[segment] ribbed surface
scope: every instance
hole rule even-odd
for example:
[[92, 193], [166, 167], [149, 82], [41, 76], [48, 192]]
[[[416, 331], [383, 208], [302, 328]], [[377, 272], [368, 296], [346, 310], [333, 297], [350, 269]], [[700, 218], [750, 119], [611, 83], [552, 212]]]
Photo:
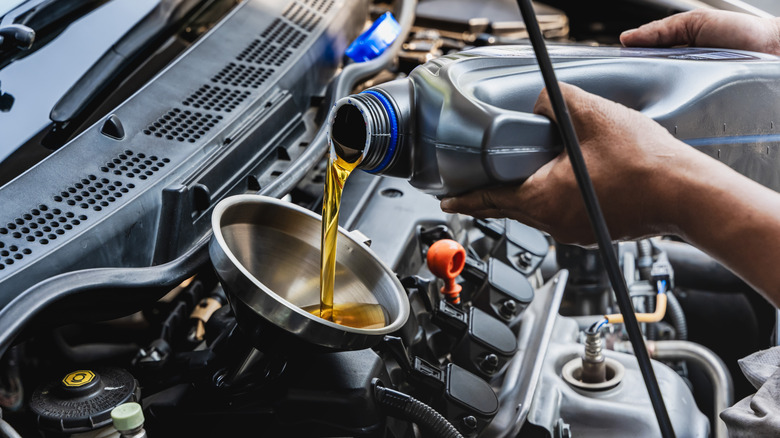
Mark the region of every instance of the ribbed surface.
[[413, 422], [426, 432], [424, 436], [438, 437], [443, 438], [463, 438], [459, 431], [445, 418], [435, 410], [426, 404], [408, 395], [387, 388], [376, 387], [376, 398], [379, 403], [386, 407], [391, 409], [397, 415], [402, 418]]
[[603, 361], [603, 355], [602, 351], [603, 347], [603, 343], [601, 335], [597, 332], [593, 334], [586, 332], [585, 347], [585, 359], [593, 361]]

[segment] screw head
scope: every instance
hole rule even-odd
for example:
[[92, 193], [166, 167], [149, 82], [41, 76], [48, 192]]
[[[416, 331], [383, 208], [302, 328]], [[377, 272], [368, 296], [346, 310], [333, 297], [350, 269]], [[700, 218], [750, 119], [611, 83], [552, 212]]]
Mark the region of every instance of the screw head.
[[486, 373], [491, 374], [497, 371], [499, 362], [499, 357], [495, 354], [491, 353], [491, 354], [486, 355], [483, 359], [480, 364], [480, 368]]
[[461, 421], [462, 427], [470, 431], [473, 431], [477, 429], [478, 423], [477, 419], [473, 416], [464, 416]]
[[518, 308], [517, 304], [514, 300], [508, 299], [502, 302], [499, 310], [499, 314], [506, 319], [510, 319], [516, 315]]

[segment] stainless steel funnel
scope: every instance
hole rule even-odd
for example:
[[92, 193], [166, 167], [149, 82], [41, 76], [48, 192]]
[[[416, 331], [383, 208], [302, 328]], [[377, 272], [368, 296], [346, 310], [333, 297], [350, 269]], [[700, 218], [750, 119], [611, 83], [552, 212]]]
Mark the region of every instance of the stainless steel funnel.
[[303, 348], [302, 343], [333, 349], [362, 349], [376, 344], [387, 334], [398, 330], [407, 320], [410, 310], [405, 291], [393, 272], [366, 247], [347, 234], [343, 229], [339, 230], [334, 298], [334, 303], [355, 303], [380, 304], [386, 311], [386, 325], [381, 328], [363, 329], [340, 325], [320, 318], [300, 308], [319, 305], [319, 287], [321, 220], [319, 216], [298, 206], [272, 198], [256, 195], [240, 195], [227, 198], [216, 205], [212, 217], [213, 237], [210, 243], [210, 256], [240, 326], [260, 348], [279, 348], [286, 350]]

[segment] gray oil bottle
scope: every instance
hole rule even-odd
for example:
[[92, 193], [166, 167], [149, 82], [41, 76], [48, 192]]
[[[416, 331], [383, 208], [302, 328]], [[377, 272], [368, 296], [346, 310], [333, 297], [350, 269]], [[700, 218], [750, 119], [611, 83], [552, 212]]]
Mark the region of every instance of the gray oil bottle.
[[[435, 59], [415, 69], [408, 78], [386, 83], [337, 101], [329, 117], [331, 142], [337, 154], [349, 162], [362, 158], [359, 167], [368, 172], [406, 178], [416, 188], [435, 195], [455, 194], [494, 184], [522, 181], [563, 149], [556, 128], [545, 118], [531, 113], [543, 84], [531, 46], [508, 46], [475, 49]], [[763, 54], [719, 49], [633, 49], [629, 48], [550, 46], [550, 53], [559, 79], [635, 109], [657, 121], [679, 139], [726, 163], [745, 175], [777, 191], [780, 186], [780, 58]]]

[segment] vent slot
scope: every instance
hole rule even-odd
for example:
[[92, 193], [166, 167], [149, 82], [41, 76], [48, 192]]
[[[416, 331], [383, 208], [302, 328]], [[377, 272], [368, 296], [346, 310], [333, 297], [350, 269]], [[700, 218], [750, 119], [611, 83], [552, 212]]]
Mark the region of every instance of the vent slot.
[[25, 255], [29, 255], [32, 251], [28, 248], [20, 248], [16, 245], [8, 245], [1, 241], [0, 242], [0, 271], [1, 271], [23, 259]]
[[248, 88], [257, 88], [274, 73], [274, 70], [234, 63], [231, 62], [216, 75], [210, 79], [212, 82], [224, 85], [238, 86]]
[[[132, 151], [127, 150], [100, 168], [102, 172], [119, 176], [123, 175], [128, 178], [137, 178], [141, 180], [145, 180], [152, 176], [171, 161], [167, 158], [159, 158], [153, 155], [149, 156], [143, 153], [134, 154]], [[109, 196], [113, 193], [113, 198], [117, 198], [121, 197], [123, 193], [127, 193], [126, 188], [133, 189], [132, 184], [122, 187], [122, 181], [111, 181], [104, 178], [98, 183], [96, 183], [96, 187], [87, 189], [89, 192], [96, 193], [94, 188], [99, 189], [100, 195]], [[101, 187], [101, 185], [108, 185], [108, 187]], [[109, 204], [115, 200], [108, 200]], [[101, 196], [96, 199], [101, 201]], [[87, 195], [82, 193], [82, 197]]]
[[327, 14], [334, 4], [336, 0], [304, 0], [304, 4], [305, 4], [312, 9], [323, 14]]
[[150, 125], [144, 130], [144, 134], [161, 138], [183, 142], [187, 141], [193, 143], [204, 135], [218, 123], [223, 117], [220, 115], [214, 115], [173, 108]]
[[310, 32], [319, 24], [323, 16], [329, 12], [333, 6], [335, 2], [334, 0], [305, 0], [292, 3], [283, 13], [283, 17], [298, 26]]
[[47, 205], [41, 204], [22, 215], [0, 228], [0, 270], [4, 270], [21, 261], [28, 255], [32, 254], [34, 250], [29, 246], [37, 244], [46, 245], [56, 240], [88, 219], [86, 215], [62, 210], [58, 208], [51, 208]]
[[236, 60], [250, 63], [254, 62], [262, 65], [275, 66], [280, 66], [292, 55], [291, 51], [274, 43], [264, 42], [259, 39], [254, 39], [236, 58]]
[[250, 95], [250, 91], [245, 91], [233, 90], [228, 88], [208, 85], [207, 84], [202, 86], [195, 92], [181, 103], [186, 106], [190, 106], [196, 109], [202, 109], [207, 111], [228, 112], [232, 111]]
[[[321, 15], [296, 2], [291, 2], [283, 14], [284, 19], [277, 18], [264, 30], [260, 34], [258, 38], [249, 43], [247, 47], [239, 53], [235, 60], [250, 63], [255, 63], [270, 66], [281, 66], [292, 55], [292, 51], [302, 46], [310, 31], [321, 21]], [[289, 23], [297, 24], [301, 29], [296, 28]]]

